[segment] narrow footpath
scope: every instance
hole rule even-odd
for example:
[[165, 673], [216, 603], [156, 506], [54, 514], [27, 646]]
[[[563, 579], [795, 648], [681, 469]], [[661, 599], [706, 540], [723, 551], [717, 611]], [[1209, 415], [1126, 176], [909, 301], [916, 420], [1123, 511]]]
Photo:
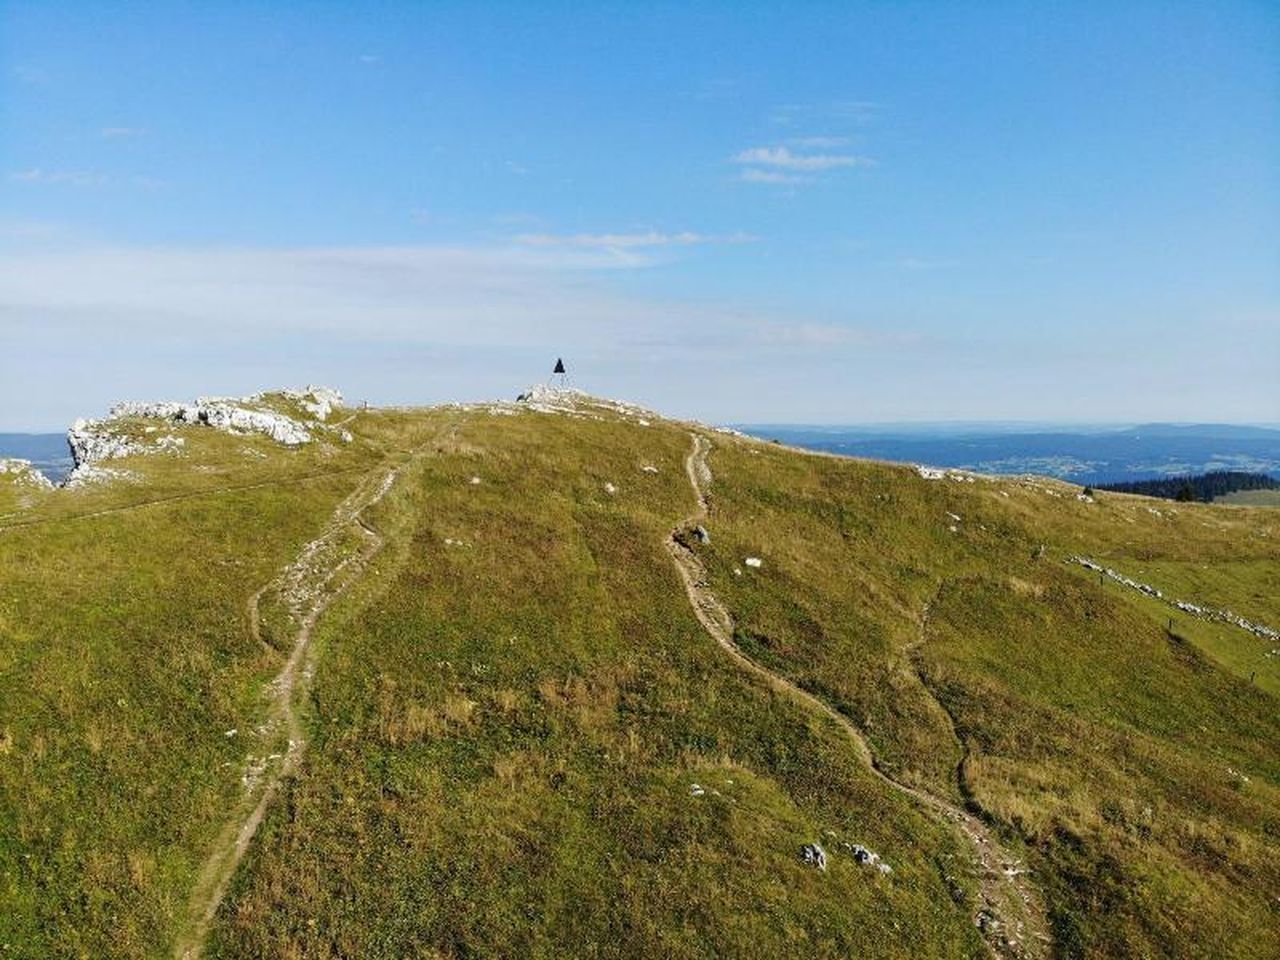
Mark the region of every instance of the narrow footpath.
[[739, 667], [773, 689], [832, 719], [851, 742], [860, 760], [888, 787], [913, 799], [933, 816], [954, 828], [973, 850], [979, 881], [979, 903], [973, 919], [994, 955], [1004, 960], [1037, 960], [1051, 955], [1049, 929], [1041, 898], [1018, 859], [1005, 850], [991, 830], [980, 820], [948, 801], [925, 790], [897, 781], [879, 766], [862, 732], [845, 714], [747, 656], [735, 642], [732, 615], [710, 589], [705, 568], [697, 555], [677, 538], [680, 531], [708, 521], [709, 507], [706, 491], [713, 479], [706, 458], [710, 444], [706, 438], [696, 433], [684, 466], [697, 503], [695, 511], [667, 538], [666, 545], [680, 573], [689, 600], [701, 625]]

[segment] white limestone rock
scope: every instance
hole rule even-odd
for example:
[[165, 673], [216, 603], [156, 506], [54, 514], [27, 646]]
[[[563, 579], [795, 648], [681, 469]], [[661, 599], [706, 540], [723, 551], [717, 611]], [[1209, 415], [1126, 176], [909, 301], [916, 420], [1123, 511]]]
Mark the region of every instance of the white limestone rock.
[[322, 422], [326, 421], [335, 408], [343, 407], [343, 397], [340, 391], [328, 387], [308, 385], [304, 390], [282, 390], [282, 395], [297, 402], [317, 420]]
[[644, 426], [649, 425], [651, 419], [656, 419], [656, 414], [637, 405], [618, 400], [598, 397], [576, 388], [561, 388], [543, 384], [536, 384], [518, 396], [516, 402], [523, 408], [548, 413], [557, 413], [585, 419], [605, 419], [599, 414], [606, 413], [616, 415]]
[[102, 467], [92, 463], [85, 463], [78, 466], [69, 473], [61, 486], [71, 489], [102, 483], [123, 482], [136, 482], [141, 478], [134, 472], [122, 469]]
[[[178, 427], [207, 426], [235, 435], [262, 434], [283, 445], [298, 446], [312, 441], [315, 429], [331, 430], [323, 423], [342, 402], [341, 392], [325, 387], [309, 386], [300, 390], [284, 390], [274, 394], [262, 393], [244, 397], [202, 397], [193, 403], [169, 401], [157, 402], [122, 402], [113, 406], [106, 417], [98, 420], [78, 419], [67, 434], [75, 466], [64, 484], [73, 487], [88, 482], [99, 482], [121, 476], [122, 472], [97, 467], [103, 462], [137, 455], [160, 453], [181, 454], [186, 444], [185, 438], [166, 434], [147, 444], [132, 438], [120, 429], [121, 421], [132, 419], [160, 420]], [[281, 412], [271, 404], [275, 398], [283, 398], [299, 405], [315, 418], [305, 422]], [[343, 442], [353, 439], [348, 431], [340, 430], [337, 434]], [[159, 431], [154, 425], [148, 425], [143, 432], [148, 435]]]
[[823, 872], [827, 871], [827, 855], [825, 849], [817, 842], [801, 845], [801, 861], [806, 865], [814, 867]]

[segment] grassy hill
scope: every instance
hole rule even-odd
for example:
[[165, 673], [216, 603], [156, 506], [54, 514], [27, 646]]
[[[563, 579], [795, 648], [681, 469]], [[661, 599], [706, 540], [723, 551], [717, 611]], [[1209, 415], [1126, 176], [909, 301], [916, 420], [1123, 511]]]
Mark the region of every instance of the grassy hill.
[[[133, 478], [52, 491], [0, 481], [0, 957], [637, 957], [1272, 956], [1280, 917], [1280, 655], [1280, 642], [1170, 606], [1173, 598], [1280, 626], [1280, 519], [1273, 509], [1168, 503], [1112, 493], [1094, 503], [1058, 481], [924, 476], [909, 468], [802, 453], [579, 398], [552, 404], [358, 412], [347, 444], [327, 435], [297, 448], [200, 427], [182, 428], [183, 454], [113, 460]], [[1067, 560], [1084, 555], [1162, 592], [1161, 600]], [[689, 480], [693, 433], [705, 443], [707, 513]], [[725, 623], [727, 648], [704, 628], [709, 611]], [[803, 862], [806, 844], [824, 849], [826, 870]], [[875, 852], [891, 872], [857, 861], [855, 846]]]

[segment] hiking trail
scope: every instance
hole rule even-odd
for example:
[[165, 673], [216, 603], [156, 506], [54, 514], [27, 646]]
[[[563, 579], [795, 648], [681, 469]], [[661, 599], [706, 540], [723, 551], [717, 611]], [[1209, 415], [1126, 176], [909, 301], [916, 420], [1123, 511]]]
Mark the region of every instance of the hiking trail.
[[[312, 673], [311, 640], [316, 623], [332, 602], [344, 593], [383, 546], [384, 538], [361, 514], [382, 500], [402, 470], [404, 465], [375, 469], [339, 504], [320, 536], [305, 545], [292, 562], [247, 600], [246, 610], [251, 636], [264, 646], [260, 605], [264, 595], [274, 590], [287, 611], [293, 641], [287, 659], [266, 689], [269, 699], [266, 719], [257, 729], [262, 757], [250, 756], [243, 780], [246, 790], [221, 829], [201, 868], [187, 908], [187, 922], [173, 950], [176, 960], [196, 960], [201, 955], [215, 914], [223, 900], [232, 878], [284, 779], [298, 769], [307, 742], [299, 708]], [[355, 536], [359, 542], [353, 549], [349, 538]]]
[[704, 565], [695, 552], [679, 540], [680, 531], [707, 522], [710, 510], [706, 489], [713, 480], [706, 458], [710, 445], [704, 436], [693, 433], [693, 446], [685, 461], [685, 469], [696, 500], [696, 509], [666, 539], [666, 546], [679, 571], [695, 614], [704, 629], [741, 669], [766, 683], [771, 688], [830, 718], [848, 738], [860, 760], [888, 787], [911, 798], [936, 818], [953, 827], [973, 850], [979, 880], [978, 907], [973, 919], [993, 954], [1003, 960], [1039, 960], [1050, 955], [1049, 926], [1040, 897], [1017, 858], [1004, 849], [988, 826], [968, 812], [922, 788], [900, 782], [878, 764], [865, 736], [847, 715], [746, 655], [735, 642], [732, 615], [710, 589]]

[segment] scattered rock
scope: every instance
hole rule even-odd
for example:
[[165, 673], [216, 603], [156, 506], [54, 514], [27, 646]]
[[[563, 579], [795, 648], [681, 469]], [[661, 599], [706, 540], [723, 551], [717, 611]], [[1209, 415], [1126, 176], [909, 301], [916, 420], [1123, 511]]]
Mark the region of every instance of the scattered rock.
[[744, 558], [744, 564], [749, 567], [754, 568], [761, 568], [763, 562], [760, 558], [752, 556]]
[[617, 492], [617, 488], [614, 484], [610, 482], [606, 482], [604, 485], [604, 489], [607, 494], [613, 495]]
[[659, 471], [657, 467], [652, 465], [647, 464], [641, 467], [643, 472], [654, 474], [657, 474]]
[[479, 485], [482, 483], [482, 479], [478, 476], [472, 476], [469, 481], [470, 485]]
[[709, 532], [701, 525], [696, 525], [693, 530], [693, 534], [700, 543], [705, 545], [710, 544], [711, 540]]
[[849, 850], [855, 861], [861, 865], [873, 867], [882, 874], [887, 875], [892, 873], [892, 867], [883, 861], [879, 854], [860, 844], [852, 844], [844, 843], [845, 848]]
[[919, 476], [927, 480], [936, 480], [943, 479], [946, 474], [946, 470], [921, 465], [917, 465], [916, 470]]
[[693, 797], [700, 797], [705, 795], [706, 791], [699, 783], [692, 783], [690, 786], [690, 792]]

